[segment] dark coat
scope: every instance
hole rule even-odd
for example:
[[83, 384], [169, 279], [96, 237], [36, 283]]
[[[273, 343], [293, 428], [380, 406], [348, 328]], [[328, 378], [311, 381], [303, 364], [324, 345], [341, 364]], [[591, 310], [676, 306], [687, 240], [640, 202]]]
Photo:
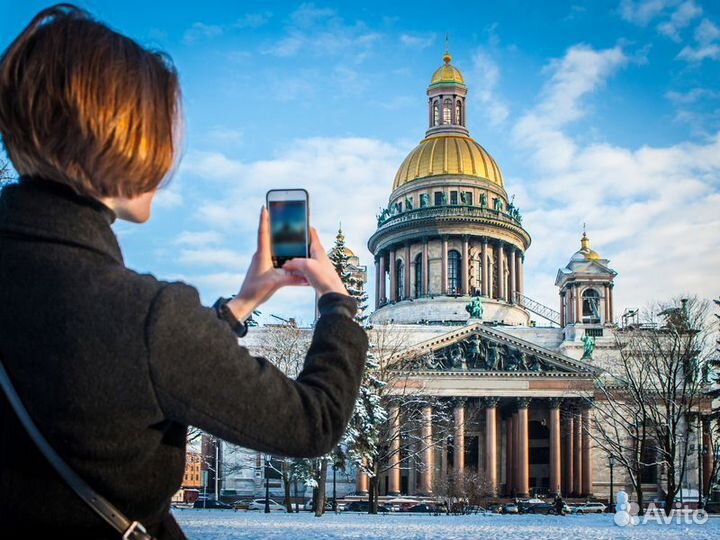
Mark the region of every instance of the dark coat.
[[[354, 299], [333, 293], [321, 297], [319, 317], [302, 373], [293, 381], [264, 359], [251, 356], [213, 309], [202, 307], [196, 289], [182, 282], [164, 282], [126, 268], [111, 225], [115, 214], [97, 200], [77, 196], [64, 186], [37, 179], [4, 188], [0, 197], [0, 354], [18, 393], [44, 436], [76, 472], [132, 519], [140, 520], [161, 538], [183, 538], [168, 512], [170, 499], [180, 486], [184, 470], [187, 425], [194, 425], [229, 442], [278, 455], [309, 457], [329, 452], [340, 439], [352, 412], [364, 367], [367, 339], [363, 329], [342, 311], [354, 310]], [[71, 531], [74, 538], [119, 538], [56, 475], [22, 429], [4, 396], [0, 396], [0, 529], [4, 538], [37, 537], [30, 533]]]

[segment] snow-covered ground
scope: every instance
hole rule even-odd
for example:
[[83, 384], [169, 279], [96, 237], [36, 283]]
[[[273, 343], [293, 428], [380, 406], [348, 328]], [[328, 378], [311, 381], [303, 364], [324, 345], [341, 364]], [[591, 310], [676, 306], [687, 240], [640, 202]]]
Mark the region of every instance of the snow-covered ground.
[[505, 540], [534, 539], [562, 540], [641, 539], [661, 540], [670, 539], [720, 539], [720, 518], [711, 518], [704, 524], [665, 524], [650, 523], [629, 528], [615, 526], [612, 515], [552, 516], [533, 515], [505, 516], [438, 516], [411, 514], [373, 515], [349, 513], [327, 514], [320, 519], [307, 512], [293, 514], [222, 511], [218, 510], [175, 510], [174, 515], [190, 540], [216, 540], [270, 538], [287, 540], [306, 539], [321, 540], [347, 538], [408, 540], [413, 539], [445, 539], [450, 540], [469, 539]]

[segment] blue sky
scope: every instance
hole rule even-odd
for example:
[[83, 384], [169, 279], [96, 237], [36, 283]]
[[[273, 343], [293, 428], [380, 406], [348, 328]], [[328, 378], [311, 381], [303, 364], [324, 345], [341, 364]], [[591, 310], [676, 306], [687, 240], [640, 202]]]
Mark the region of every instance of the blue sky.
[[[267, 188], [303, 186], [311, 193], [311, 218], [329, 247], [341, 219], [348, 241], [366, 263], [372, 262], [364, 244], [374, 229], [377, 209], [386, 203], [396, 169], [426, 130], [425, 89], [434, 70], [440, 65], [447, 31], [454, 64], [464, 72], [469, 88], [468, 123], [472, 136], [494, 156], [504, 173], [508, 194], [515, 194], [533, 241], [526, 258], [526, 293], [555, 307], [554, 275], [577, 248], [584, 221], [593, 245], [619, 273], [616, 283], [616, 311], [687, 292], [717, 298], [720, 247], [720, 3], [712, 0], [620, 0], [588, 2], [456, 2], [445, 6], [434, 2], [291, 3], [281, 2], [114, 2], [98, 0], [78, 3], [104, 21], [148, 46], [168, 51], [179, 69], [184, 97], [185, 138], [183, 160], [173, 181], [158, 199], [151, 221], [143, 227], [119, 222], [115, 227], [129, 267], [169, 279], [183, 279], [197, 286], [205, 302], [236, 292], [253, 250], [257, 215]], [[0, 47], [4, 48], [45, 2], [0, 0]], [[311, 321], [313, 297], [309, 290], [285, 290], [260, 310]]]

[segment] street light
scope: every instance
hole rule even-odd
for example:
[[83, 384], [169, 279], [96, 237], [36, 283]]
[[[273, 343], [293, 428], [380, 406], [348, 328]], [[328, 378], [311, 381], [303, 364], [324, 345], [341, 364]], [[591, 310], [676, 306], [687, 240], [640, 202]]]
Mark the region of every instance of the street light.
[[266, 454], [265, 457], [265, 502], [264, 513], [270, 513], [269, 492], [269, 474], [271, 458], [270, 454]]
[[337, 508], [336, 487], [336, 466], [337, 464], [335, 460], [333, 460], [333, 498], [332, 507], [334, 512], [337, 512]]
[[698, 508], [701, 509], [703, 508], [704, 489], [703, 466], [704, 457], [708, 454], [708, 449], [706, 445], [702, 445], [702, 447], [698, 454], [700, 454], [699, 458], [698, 491]]
[[613, 472], [615, 463], [615, 459], [613, 455], [610, 455], [608, 459], [610, 470], [610, 499], [607, 511], [610, 513], [615, 513], [614, 490], [614, 479]]

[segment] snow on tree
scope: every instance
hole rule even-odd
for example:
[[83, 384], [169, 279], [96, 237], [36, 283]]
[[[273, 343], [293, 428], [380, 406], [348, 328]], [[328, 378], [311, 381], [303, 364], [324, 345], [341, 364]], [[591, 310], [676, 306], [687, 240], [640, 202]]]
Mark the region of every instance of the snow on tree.
[[363, 324], [367, 317], [364, 313], [367, 307], [368, 296], [364, 289], [364, 284], [361, 278], [354, 275], [352, 266], [349, 261], [353, 253], [346, 247], [345, 239], [340, 226], [335, 242], [328, 255], [350, 296], [356, 300], [357, 304], [357, 313], [355, 318], [358, 323]]

